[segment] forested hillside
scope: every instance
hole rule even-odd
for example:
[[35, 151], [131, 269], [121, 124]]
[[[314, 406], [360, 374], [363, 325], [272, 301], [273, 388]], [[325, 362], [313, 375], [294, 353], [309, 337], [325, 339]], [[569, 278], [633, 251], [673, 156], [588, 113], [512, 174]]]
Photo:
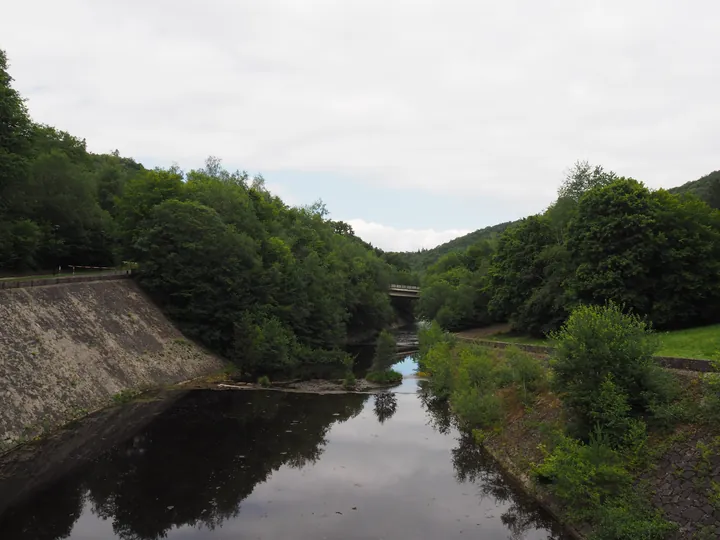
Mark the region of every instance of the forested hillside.
[[499, 224], [483, 228], [457, 238], [431, 249], [424, 249], [414, 252], [401, 252], [392, 254], [399, 261], [403, 261], [407, 266], [409, 270], [421, 272], [436, 263], [440, 258], [449, 253], [454, 252], [461, 252], [473, 245], [485, 240], [489, 240], [496, 239], [505, 229], [518, 222], [506, 222]]
[[[434, 264], [443, 256], [452, 252], [462, 252], [469, 247], [482, 241], [495, 239], [509, 227], [519, 223], [518, 220], [513, 222], [506, 222], [482, 228], [430, 249], [424, 249], [414, 252], [408, 252], [392, 253], [399, 264], [405, 264], [409, 270], [422, 272]], [[720, 209], [720, 171], [715, 171], [697, 180], [688, 182], [682, 185], [668, 190], [670, 193], [677, 194], [691, 193], [703, 200], [713, 208]]]
[[669, 189], [669, 193], [678, 194], [690, 193], [697, 196], [706, 202], [715, 209], [720, 209], [720, 170], [718, 170], [700, 178], [700, 179], [686, 183], [681, 186]]
[[[581, 304], [602, 304], [611, 300], [646, 318], [659, 330], [720, 322], [720, 212], [693, 194], [692, 184], [684, 186], [684, 193], [674, 194], [662, 189], [653, 191], [634, 179], [625, 178], [586, 163], [577, 163], [558, 191], [558, 198], [544, 213], [527, 218], [507, 228], [496, 241], [482, 240], [463, 252], [450, 252], [425, 270], [418, 308], [420, 316], [436, 320], [448, 330], [509, 320], [516, 331], [540, 336], [559, 327], [574, 307]], [[714, 173], [695, 183], [711, 193], [718, 191], [718, 174]]]
[[136, 268], [137, 279], [185, 332], [241, 366], [246, 373], [300, 372], [304, 374], [321, 373], [328, 367], [344, 366], [348, 360], [342, 350], [348, 335], [371, 332], [385, 327], [394, 317], [386, 288], [393, 281], [407, 282], [411, 279], [388, 263], [384, 254], [361, 241], [347, 224], [330, 220], [322, 203], [305, 208], [290, 208], [266, 190], [262, 178], [224, 170], [218, 159], [209, 158], [204, 168], [186, 173], [176, 168], [148, 170], [131, 159], [114, 154], [98, 155], [87, 151], [85, 141], [57, 129], [32, 122], [24, 102], [12, 86], [5, 54], [0, 50], [0, 273], [8, 274], [73, 265], [111, 266], [130, 261]]

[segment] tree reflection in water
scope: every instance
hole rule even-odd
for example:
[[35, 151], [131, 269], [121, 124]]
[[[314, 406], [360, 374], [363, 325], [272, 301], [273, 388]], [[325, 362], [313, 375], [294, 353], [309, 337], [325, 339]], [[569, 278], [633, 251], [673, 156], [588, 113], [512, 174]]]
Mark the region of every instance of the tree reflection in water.
[[397, 409], [397, 398], [395, 394], [390, 392], [381, 392], [374, 395], [374, 411], [378, 421], [382, 424], [393, 417]]
[[450, 433], [451, 429], [457, 427], [455, 419], [451, 413], [450, 409], [446, 400], [440, 399], [433, 394], [430, 388], [429, 382], [425, 380], [420, 380], [418, 384], [418, 396], [423, 407], [428, 413], [428, 424], [441, 434], [446, 435]]
[[[480, 446], [474, 441], [472, 435], [459, 430], [458, 446], [452, 450], [452, 460], [456, 478], [460, 482], [471, 482], [476, 486], [480, 499], [491, 498], [495, 504], [509, 505], [502, 515], [501, 520], [510, 532], [512, 539], [522, 540], [531, 529], [545, 529], [552, 531], [549, 539], [554, 540], [565, 538], [563, 532], [549, 516], [539, 510], [537, 504], [519, 489], [512, 485], [495, 460]], [[420, 400], [431, 419], [430, 424], [441, 433], [448, 434], [452, 428], [459, 428], [450, 410], [447, 401], [433, 396], [427, 384], [420, 386], [418, 391]]]
[[0, 538], [24, 540], [54, 540], [67, 537], [81, 514], [86, 499], [91, 503], [93, 513], [111, 521], [116, 536], [128, 540], [154, 540], [165, 537], [170, 529], [186, 525], [216, 528], [226, 520], [239, 514], [242, 501], [262, 482], [282, 466], [299, 467], [315, 462], [322, 454], [327, 432], [334, 423], [345, 421], [359, 414], [369, 396], [360, 394], [337, 396], [306, 396], [276, 392], [231, 392], [197, 391], [189, 394], [169, 410], [159, 416], [140, 434], [107, 452], [27, 503], [0, 517]]

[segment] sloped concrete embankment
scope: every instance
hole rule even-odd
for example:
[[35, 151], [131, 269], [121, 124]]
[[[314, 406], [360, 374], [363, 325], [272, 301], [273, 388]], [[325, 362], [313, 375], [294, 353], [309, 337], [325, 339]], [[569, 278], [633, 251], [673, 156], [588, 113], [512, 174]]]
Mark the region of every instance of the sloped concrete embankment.
[[34, 287], [0, 290], [0, 442], [0, 446], [8, 447], [49, 430], [113, 402], [113, 397], [126, 390], [138, 390], [176, 383], [212, 373], [223, 368], [223, 361], [184, 338], [130, 278]]

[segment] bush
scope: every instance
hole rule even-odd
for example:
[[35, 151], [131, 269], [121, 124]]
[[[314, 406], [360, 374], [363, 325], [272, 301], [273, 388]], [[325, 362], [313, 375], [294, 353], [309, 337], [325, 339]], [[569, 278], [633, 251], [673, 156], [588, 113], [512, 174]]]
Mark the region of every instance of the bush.
[[503, 352], [505, 371], [505, 376], [509, 379], [508, 383], [501, 385], [516, 384], [523, 393], [534, 392], [544, 389], [547, 383], [547, 370], [540, 360], [521, 350], [516, 347], [509, 347]]
[[446, 343], [453, 346], [457, 339], [451, 334], [444, 332], [440, 325], [435, 320], [429, 325], [425, 325], [420, 328], [418, 332], [418, 352], [416, 356], [416, 360], [418, 365], [418, 370], [422, 372], [428, 372], [427, 367], [424, 362], [426, 356], [434, 346], [440, 343]]
[[[586, 436], [596, 424], [615, 432], [619, 429], [620, 417], [626, 416], [632, 409], [646, 411], [650, 404], [667, 403], [672, 397], [672, 391], [665, 378], [663, 384], [655, 384], [662, 379], [661, 369], [654, 361], [653, 354], [657, 349], [658, 343], [647, 324], [635, 315], [625, 314], [617, 304], [610, 303], [603, 306], [580, 306], [574, 310], [561, 330], [551, 336], [556, 341], [556, 349], [551, 362], [554, 372], [554, 386], [564, 403], [577, 417]], [[627, 405], [621, 403], [625, 398]]]
[[396, 384], [401, 382], [403, 377], [401, 373], [393, 370], [386, 370], [384, 371], [372, 371], [368, 373], [365, 377], [367, 381], [378, 384]]
[[486, 429], [495, 427], [502, 420], [503, 413], [502, 400], [493, 393], [484, 393], [476, 387], [470, 386], [465, 386], [453, 392], [450, 398], [453, 412], [457, 415], [459, 419], [466, 427]]
[[349, 372], [345, 377], [343, 381], [343, 387], [346, 389], [350, 390], [355, 388], [356, 384], [356, 379], [355, 375], [351, 372]]
[[117, 393], [112, 396], [113, 403], [119, 405], [126, 404], [132, 401], [142, 394], [141, 390], [129, 389], [125, 389]]
[[446, 342], [439, 342], [430, 348], [419, 363], [422, 367], [422, 370], [430, 375], [430, 388], [436, 396], [443, 399], [449, 397], [452, 391], [453, 385], [453, 353], [452, 346]]
[[372, 371], [382, 372], [390, 369], [396, 362], [396, 354], [397, 352], [396, 341], [393, 335], [386, 330], [383, 330], [378, 337], [376, 344], [376, 348], [372, 367]]
[[629, 495], [617, 499], [600, 507], [599, 512], [597, 532], [591, 536], [592, 540], [664, 540], [668, 534], [676, 529], [676, 525], [664, 519], [660, 511], [651, 508], [637, 497]]
[[589, 518], [595, 509], [613, 495], [618, 495], [632, 483], [632, 478], [622, 464], [622, 457], [608, 445], [592, 437], [588, 445], [570, 437], [563, 437], [552, 453], [548, 453], [543, 463], [536, 467], [534, 472], [541, 482], [550, 484], [550, 489], [570, 510], [573, 517], [580, 520]]
[[265, 388], [270, 387], [271, 383], [270, 379], [266, 376], [262, 376], [258, 378], [257, 383], [261, 386]]

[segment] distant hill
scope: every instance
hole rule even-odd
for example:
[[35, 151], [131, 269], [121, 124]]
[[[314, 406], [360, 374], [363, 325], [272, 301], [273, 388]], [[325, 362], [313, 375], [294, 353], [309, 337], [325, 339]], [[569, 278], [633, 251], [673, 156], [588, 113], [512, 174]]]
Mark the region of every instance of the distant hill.
[[[412, 270], [421, 271], [429, 267], [444, 255], [454, 251], [463, 251], [480, 240], [490, 239], [498, 236], [506, 229], [520, 220], [502, 223], [484, 228], [454, 239], [431, 249], [414, 252], [403, 252], [392, 255], [401, 259], [410, 266]], [[715, 208], [720, 208], [720, 170], [711, 173], [697, 180], [691, 181], [677, 187], [668, 189], [670, 193], [678, 194], [691, 193], [697, 196]]]
[[482, 240], [494, 238], [500, 234], [506, 229], [518, 221], [511, 221], [483, 228], [454, 239], [431, 249], [426, 249], [415, 252], [404, 252], [399, 254], [406, 263], [409, 264], [412, 270], [422, 270], [431, 265], [446, 254], [455, 251], [463, 251], [472, 245]]
[[720, 170], [711, 173], [697, 180], [688, 182], [678, 187], [671, 188], [667, 191], [676, 194], [691, 193], [696, 195], [707, 202], [712, 206], [718, 207], [717, 194], [713, 194], [713, 189], [717, 190], [720, 185]]

